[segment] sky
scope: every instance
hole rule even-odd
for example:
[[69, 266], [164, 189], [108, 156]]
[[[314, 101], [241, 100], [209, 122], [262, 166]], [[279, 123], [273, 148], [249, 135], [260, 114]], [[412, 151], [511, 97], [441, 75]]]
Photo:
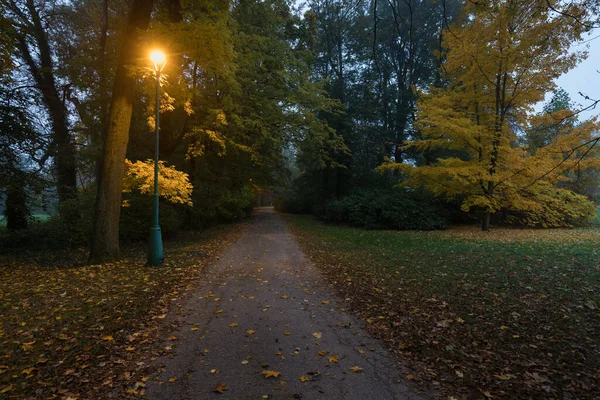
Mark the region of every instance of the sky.
[[[579, 105], [577, 108], [583, 108], [589, 106], [592, 102], [583, 98], [579, 93], [579, 91], [595, 100], [600, 99], [600, 67], [600, 29], [595, 29], [586, 39], [588, 43], [581, 43], [572, 49], [577, 50], [585, 49], [585, 45], [590, 47], [586, 50], [589, 52], [588, 58], [581, 63], [575, 68], [556, 80], [557, 85], [568, 92], [573, 102]], [[578, 120], [583, 121], [594, 116], [600, 115], [600, 103], [594, 109], [581, 113]], [[535, 108], [541, 110], [543, 104], [539, 104]], [[550, 99], [552, 95], [547, 95], [546, 100]]]

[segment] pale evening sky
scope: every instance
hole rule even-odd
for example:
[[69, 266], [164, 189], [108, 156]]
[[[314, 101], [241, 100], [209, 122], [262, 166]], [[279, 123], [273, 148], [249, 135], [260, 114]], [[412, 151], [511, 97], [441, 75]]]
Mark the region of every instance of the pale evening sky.
[[[585, 99], [578, 93], [581, 92], [586, 95], [595, 100], [600, 99], [600, 68], [600, 29], [595, 29], [586, 39], [588, 42], [573, 47], [574, 50], [579, 50], [584, 48], [589, 45], [588, 51], [589, 57], [581, 63], [575, 68], [566, 74], [562, 76], [556, 81], [558, 86], [561, 87], [568, 92], [571, 98], [577, 105], [578, 109], [585, 108], [594, 102]], [[578, 119], [581, 121], [600, 115], [600, 103], [595, 108], [581, 113]], [[550, 100], [551, 95], [548, 95], [545, 100]], [[541, 104], [535, 108], [541, 110]]]

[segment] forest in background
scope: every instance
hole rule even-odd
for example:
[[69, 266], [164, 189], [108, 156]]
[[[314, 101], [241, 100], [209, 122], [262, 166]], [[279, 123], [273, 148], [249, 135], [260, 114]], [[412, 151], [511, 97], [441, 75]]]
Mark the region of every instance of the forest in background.
[[[290, 212], [313, 212], [322, 219], [372, 228], [439, 229], [451, 224], [478, 221], [486, 231], [491, 223], [552, 227], [583, 225], [594, 215], [599, 178], [598, 122], [578, 120], [572, 99], [552, 83], [586, 56], [569, 50], [597, 25], [597, 1], [502, 0], [472, 1], [448, 0], [310, 1], [303, 3], [279, 0], [183, 2], [178, 0], [80, 1], [0, 0], [0, 75], [0, 189], [5, 200], [4, 214], [9, 232], [2, 245], [54, 247], [90, 245], [92, 263], [119, 258], [119, 239], [145, 239], [151, 222], [152, 160], [154, 149], [154, 71], [147, 54], [154, 48], [164, 49], [168, 60], [163, 74], [160, 110], [161, 226], [166, 235], [181, 229], [198, 229], [214, 223], [239, 219], [249, 214], [256, 194], [274, 191], [278, 208]], [[46, 206], [57, 211], [44, 223], [31, 219], [33, 209]], [[554, 96], [539, 114], [533, 108], [548, 92]], [[590, 98], [586, 108], [598, 103]]]

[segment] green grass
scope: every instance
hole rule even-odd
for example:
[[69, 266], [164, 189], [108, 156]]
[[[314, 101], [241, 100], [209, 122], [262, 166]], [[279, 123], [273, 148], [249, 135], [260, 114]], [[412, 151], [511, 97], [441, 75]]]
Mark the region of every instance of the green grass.
[[[31, 217], [38, 221], [44, 222], [45, 221], [49, 219], [52, 215], [48, 214], [32, 214], [32, 216]], [[0, 228], [4, 228], [6, 225], [6, 221], [5, 217], [1, 216], [0, 217]]]
[[457, 228], [446, 231], [424, 232], [368, 231], [343, 226], [325, 225], [307, 216], [288, 215], [287, 219], [304, 248], [352, 308], [367, 321], [372, 330], [406, 358], [413, 359], [413, 376], [418, 380], [432, 382], [447, 395], [481, 398], [488, 395], [498, 398], [598, 398], [600, 394], [600, 313], [600, 230], [592, 228], [565, 230], [531, 230], [499, 229], [484, 233], [475, 228]]

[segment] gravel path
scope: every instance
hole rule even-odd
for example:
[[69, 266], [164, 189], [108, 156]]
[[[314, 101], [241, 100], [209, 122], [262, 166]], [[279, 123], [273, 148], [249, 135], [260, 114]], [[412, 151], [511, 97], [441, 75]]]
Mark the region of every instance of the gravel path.
[[[152, 399], [347, 399], [422, 399], [401, 379], [407, 372], [401, 372], [391, 354], [365, 331], [363, 323], [340, 310], [340, 300], [334, 299], [318, 272], [302, 252], [278, 215], [268, 208], [257, 209], [254, 219], [238, 242], [225, 251], [217, 264], [211, 267], [209, 279], [185, 303], [186, 316], [179, 331], [173, 333], [177, 340], [165, 342], [165, 346], [173, 346], [173, 352], [156, 360], [159, 371], [147, 384], [146, 395]], [[223, 393], [214, 392], [219, 387]]]

